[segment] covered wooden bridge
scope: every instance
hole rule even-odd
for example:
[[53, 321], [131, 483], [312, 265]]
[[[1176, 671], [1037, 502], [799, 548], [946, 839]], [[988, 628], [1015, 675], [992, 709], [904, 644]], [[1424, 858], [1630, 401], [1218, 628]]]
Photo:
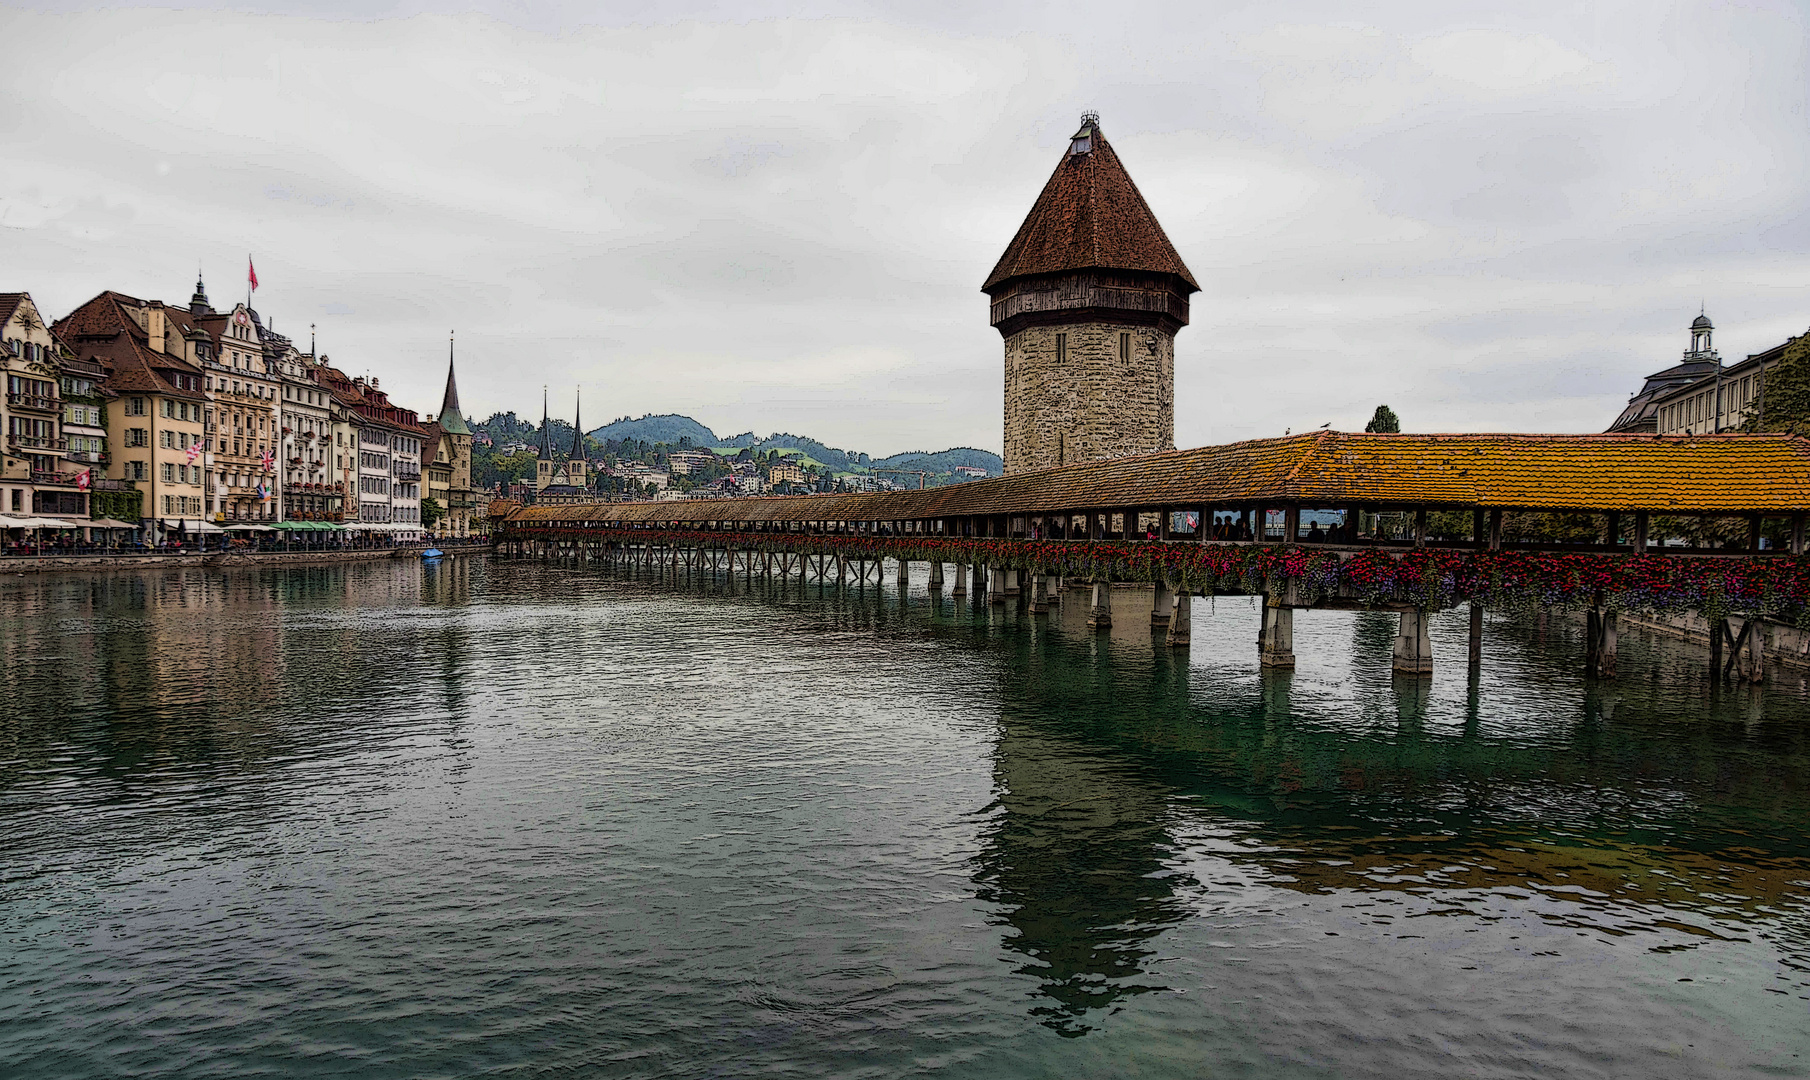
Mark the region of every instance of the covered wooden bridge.
[[[1267, 597], [1260, 657], [1268, 666], [1292, 665], [1292, 612], [1295, 607], [1368, 606], [1403, 612], [1394, 666], [1407, 674], [1430, 671], [1427, 613], [1469, 599], [1475, 656], [1483, 602], [1530, 594], [1577, 603], [1577, 582], [1503, 581], [1504, 567], [1524, 566], [1530, 553], [1564, 553], [1572, 579], [1587, 569], [1599, 580], [1589, 597], [1592, 671], [1613, 673], [1615, 613], [1630, 607], [1684, 603], [1703, 590], [1719, 621], [1712, 643], [1738, 642], [1721, 669], [1760, 675], [1759, 641], [1750, 624], [1763, 606], [1800, 603], [1797, 558], [1769, 567], [1753, 598], [1746, 596], [1754, 562], [1802, 554], [1810, 502], [1810, 440], [1785, 435], [1381, 435], [1322, 432], [1041, 470], [922, 491], [523, 507], [493, 522], [493, 539], [503, 554], [691, 559], [694, 549], [743, 553], [746, 571], [819, 572], [834, 558], [839, 578], [894, 557], [902, 578], [913, 561], [928, 562], [932, 586], [941, 586], [943, 563], [978, 567], [991, 596], [1002, 603], [1024, 591], [1034, 611], [1053, 601], [1054, 577], [1093, 584], [1093, 622], [1109, 624], [1111, 580], [1150, 580], [1176, 645], [1187, 641], [1187, 596], [1204, 591], [1258, 591]], [[1594, 527], [1582, 541], [1518, 536], [1510, 524], [1526, 514], [1589, 515]], [[1433, 568], [1454, 579], [1454, 587], [1418, 589], [1404, 580]]]

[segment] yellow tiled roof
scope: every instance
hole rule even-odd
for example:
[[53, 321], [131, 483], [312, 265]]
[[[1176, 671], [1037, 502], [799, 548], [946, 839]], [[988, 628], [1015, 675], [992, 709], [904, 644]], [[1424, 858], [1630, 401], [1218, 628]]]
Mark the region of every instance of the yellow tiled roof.
[[1358, 505], [1565, 511], [1653, 511], [1661, 514], [1810, 511], [1810, 439], [1776, 434], [1699, 436], [1613, 435], [1381, 435], [1329, 431], [1055, 468], [921, 491], [523, 508], [511, 517], [520, 521], [862, 521], [1139, 508], [1298, 504], [1319, 509]]

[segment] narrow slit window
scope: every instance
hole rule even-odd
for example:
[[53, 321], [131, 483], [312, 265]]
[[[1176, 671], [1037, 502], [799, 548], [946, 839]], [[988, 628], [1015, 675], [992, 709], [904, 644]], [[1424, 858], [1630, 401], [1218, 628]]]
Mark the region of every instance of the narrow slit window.
[[1065, 364], [1067, 357], [1067, 335], [1064, 333], [1059, 333], [1055, 335], [1056, 361], [1059, 364]]
[[1119, 336], [1119, 350], [1121, 362], [1129, 363], [1131, 359], [1131, 334], [1122, 332]]

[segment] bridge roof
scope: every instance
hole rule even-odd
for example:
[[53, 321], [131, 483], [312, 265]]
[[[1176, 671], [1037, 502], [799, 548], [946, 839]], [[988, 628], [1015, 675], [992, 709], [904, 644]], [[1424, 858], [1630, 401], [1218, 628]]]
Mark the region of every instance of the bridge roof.
[[1475, 434], [1437, 435], [1347, 433], [1327, 431], [1048, 469], [926, 490], [885, 493], [529, 507], [515, 513], [511, 520], [661, 522], [886, 520], [1170, 506], [1177, 508], [1291, 503], [1328, 508], [1350, 504], [1559, 511], [1637, 511], [1685, 514], [1810, 511], [1810, 439], [1779, 434], [1702, 436]]

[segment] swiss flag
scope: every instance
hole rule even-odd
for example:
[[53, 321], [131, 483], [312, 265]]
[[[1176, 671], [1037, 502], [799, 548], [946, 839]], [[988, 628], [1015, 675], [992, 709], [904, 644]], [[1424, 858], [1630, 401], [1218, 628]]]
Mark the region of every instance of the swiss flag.
[[250, 288], [255, 291], [259, 286], [259, 281], [255, 270], [255, 266], [248, 255], [248, 280]]
[[79, 490], [85, 491], [90, 488], [92, 480], [92, 470], [90, 469], [82, 472], [75, 477], [75, 483]]

